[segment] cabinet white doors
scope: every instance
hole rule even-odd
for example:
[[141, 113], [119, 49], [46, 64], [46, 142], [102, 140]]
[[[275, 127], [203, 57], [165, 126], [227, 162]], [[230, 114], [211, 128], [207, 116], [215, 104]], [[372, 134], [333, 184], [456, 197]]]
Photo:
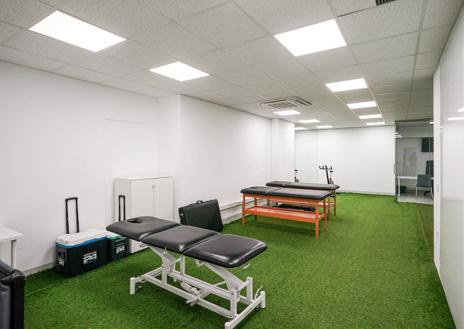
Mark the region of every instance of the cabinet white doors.
[[174, 219], [173, 214], [173, 182], [171, 178], [159, 178], [153, 180], [153, 206], [154, 208], [153, 213], [155, 217], [158, 217], [163, 219], [172, 220]]
[[131, 212], [130, 217], [155, 216], [154, 205], [154, 179], [146, 179], [144, 180], [136, 180], [132, 181], [131, 188]]

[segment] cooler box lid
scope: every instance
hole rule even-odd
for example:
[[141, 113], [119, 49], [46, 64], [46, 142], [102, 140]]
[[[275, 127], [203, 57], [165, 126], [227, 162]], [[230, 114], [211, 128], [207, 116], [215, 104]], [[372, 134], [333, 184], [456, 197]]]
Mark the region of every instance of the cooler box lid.
[[56, 243], [61, 246], [66, 247], [74, 247], [91, 243], [100, 240], [105, 239], [108, 233], [104, 230], [94, 229], [89, 229], [78, 233], [67, 234], [60, 236], [56, 239]]

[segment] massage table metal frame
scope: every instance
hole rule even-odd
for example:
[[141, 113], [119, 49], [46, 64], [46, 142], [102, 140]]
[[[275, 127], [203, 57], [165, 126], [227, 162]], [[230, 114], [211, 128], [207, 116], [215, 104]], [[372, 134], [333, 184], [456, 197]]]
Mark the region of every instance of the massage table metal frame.
[[336, 190], [340, 187], [335, 184], [321, 184], [313, 183], [315, 184], [307, 183], [298, 183], [287, 181], [272, 181], [267, 183], [266, 182], [266, 186], [273, 187], [288, 187], [300, 189], [321, 190], [326, 190], [331, 191], [332, 194], [327, 203], [328, 218], [330, 215], [330, 208], [333, 208], [334, 219], [336, 219], [336, 208], [337, 203], [336, 198]]
[[[248, 189], [242, 189], [242, 224], [246, 224], [246, 215], [254, 215], [256, 221], [258, 216], [277, 218], [296, 221], [312, 223], [315, 224], [315, 238], [318, 239], [319, 235], [319, 221], [324, 220], [324, 230], [327, 230], [327, 200], [330, 196], [330, 194], [321, 199], [316, 199], [308, 197], [289, 197], [273, 195], [269, 195], [265, 193], [249, 193], [245, 191]], [[269, 206], [270, 202], [307, 206], [314, 207], [315, 211], [310, 211], [299, 209], [282, 208]], [[247, 203], [246, 198], [253, 198], [253, 206], [248, 208], [246, 206]], [[258, 200], [266, 200], [268, 205], [266, 206], [258, 206]], [[323, 208], [322, 214], [319, 212], [319, 208]], [[280, 188], [275, 188], [275, 190], [280, 190]]]
[[[146, 242], [142, 241], [156, 254], [161, 258], [162, 262], [161, 266], [137, 277], [130, 278], [130, 295], [135, 294], [136, 288], [140, 287], [143, 283], [148, 282], [186, 299], [186, 303], [192, 306], [198, 304], [212, 311], [229, 319], [224, 326], [225, 329], [230, 329], [236, 326], [249, 314], [256, 308], [266, 308], [265, 297], [265, 292], [258, 289], [253, 296], [253, 280], [250, 276], [243, 281], [231, 272], [225, 267], [193, 258], [197, 266], [204, 266], [223, 279], [223, 281], [213, 284], [199, 279], [186, 274], [185, 256], [181, 254], [178, 258], [174, 257], [167, 249], [154, 246]], [[220, 297], [230, 302], [230, 308], [228, 309], [204, 299], [211, 294]], [[240, 312], [238, 312], [238, 305], [240, 302], [248, 306]], [[218, 233], [205, 240], [193, 245], [193, 247], [203, 242], [222, 235]], [[168, 277], [172, 278], [174, 283], [180, 283], [180, 288], [169, 282]], [[183, 226], [176, 224], [170, 227]], [[148, 237], [152, 233], [148, 233], [144, 238]], [[159, 233], [163, 233], [163, 231], [158, 231], [153, 234]], [[240, 294], [245, 289], [245, 295]], [[188, 247], [183, 251], [185, 252], [190, 249]], [[243, 267], [247, 268], [249, 263]], [[128, 238], [135, 238], [133, 235]], [[112, 230], [109, 225], [108, 230]], [[120, 234], [122, 232], [114, 232]], [[225, 288], [220, 287], [225, 285]]]

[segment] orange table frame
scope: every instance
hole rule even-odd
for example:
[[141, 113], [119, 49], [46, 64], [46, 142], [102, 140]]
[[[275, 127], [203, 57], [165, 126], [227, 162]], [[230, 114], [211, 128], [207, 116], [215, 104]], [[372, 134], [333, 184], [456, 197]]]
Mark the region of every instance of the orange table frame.
[[[319, 233], [319, 221], [324, 220], [324, 230], [327, 230], [327, 216], [328, 204], [330, 204], [330, 196], [322, 200], [289, 197], [273, 196], [257, 194], [251, 194], [243, 193], [242, 206], [242, 224], [246, 224], [246, 216], [249, 215], [259, 216], [269, 217], [311, 223], [315, 224], [315, 238], [318, 239]], [[297, 209], [292, 209], [264, 206], [258, 206], [258, 200], [262, 199], [270, 202], [311, 206], [315, 208], [315, 212]], [[246, 198], [253, 198], [253, 207], [247, 207], [246, 205]], [[320, 207], [324, 208], [322, 212], [320, 212]]]

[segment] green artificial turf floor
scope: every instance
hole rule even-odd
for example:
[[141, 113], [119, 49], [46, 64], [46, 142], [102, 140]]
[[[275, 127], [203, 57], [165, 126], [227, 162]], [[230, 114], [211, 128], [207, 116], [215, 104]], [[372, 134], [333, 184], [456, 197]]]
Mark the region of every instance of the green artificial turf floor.
[[[239, 328], [455, 328], [433, 263], [430, 234], [433, 207], [396, 203], [392, 197], [352, 194], [339, 194], [337, 221], [330, 220], [328, 231], [322, 231], [318, 241], [314, 237], [313, 225], [302, 223], [263, 218], [243, 226], [238, 221], [225, 226], [225, 232], [249, 236], [267, 242], [268, 250], [254, 259], [249, 269], [233, 271], [242, 277], [251, 276], [255, 278], [255, 287], [264, 286], [267, 308], [251, 314]], [[75, 278], [65, 279], [50, 270], [29, 277], [27, 281], [25, 317], [27, 328], [93, 329], [102, 328], [126, 329], [157, 328], [222, 328], [226, 319], [199, 306], [189, 307], [183, 299], [147, 283], [133, 297], [128, 294], [130, 277], [139, 275], [159, 266], [159, 259], [150, 251], [144, 251]], [[216, 278], [203, 268], [195, 268], [193, 262], [187, 262], [191, 274], [217, 282]]]

